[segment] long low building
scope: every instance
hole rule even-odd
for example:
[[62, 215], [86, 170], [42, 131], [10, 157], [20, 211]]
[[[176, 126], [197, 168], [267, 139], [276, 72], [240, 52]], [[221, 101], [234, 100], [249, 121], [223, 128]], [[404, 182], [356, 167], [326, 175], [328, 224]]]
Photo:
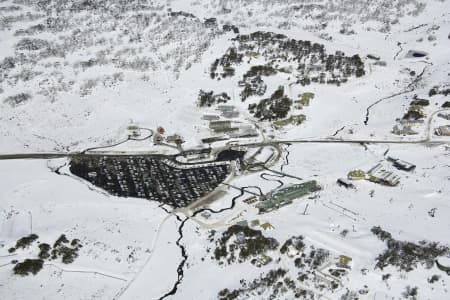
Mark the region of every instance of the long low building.
[[265, 200], [259, 202], [255, 207], [259, 209], [259, 213], [266, 213], [284, 206], [290, 204], [294, 199], [299, 198], [311, 193], [321, 190], [321, 188], [315, 180], [311, 180], [300, 184], [294, 184], [284, 188], [278, 189], [272, 192], [265, 196]]

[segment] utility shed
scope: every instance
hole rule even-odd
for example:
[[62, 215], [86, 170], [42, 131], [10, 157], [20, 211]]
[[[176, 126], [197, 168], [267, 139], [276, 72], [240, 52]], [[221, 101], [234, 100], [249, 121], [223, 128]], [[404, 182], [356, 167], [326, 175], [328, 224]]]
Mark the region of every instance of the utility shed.
[[375, 60], [378, 60], [376, 61], [380, 60], [380, 56], [373, 54], [369, 54], [368, 53], [367, 58]]
[[392, 162], [394, 167], [400, 170], [409, 171], [411, 171], [415, 169], [416, 167], [414, 164], [398, 159], [392, 157], [388, 157], [388, 160]]
[[354, 188], [354, 185], [348, 180], [344, 178], [339, 178], [338, 177], [337, 182], [339, 186], [344, 186], [346, 188]]

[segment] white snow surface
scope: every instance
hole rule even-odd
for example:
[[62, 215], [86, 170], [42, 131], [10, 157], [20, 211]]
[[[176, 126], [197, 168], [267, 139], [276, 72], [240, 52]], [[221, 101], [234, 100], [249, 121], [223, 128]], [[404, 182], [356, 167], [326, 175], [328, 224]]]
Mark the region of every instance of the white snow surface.
[[[187, 253], [183, 279], [170, 299], [217, 299], [220, 290], [239, 288], [241, 278], [249, 282], [275, 268], [286, 268], [294, 280], [299, 274], [292, 260], [284, 258], [259, 268], [247, 262], [221, 265], [212, 258], [215, 244], [208, 239], [213, 229], [216, 237], [238, 221], [258, 219], [273, 225], [273, 229], [262, 232], [282, 243], [291, 236], [302, 235], [308, 245], [329, 250], [332, 256], [345, 255], [352, 257], [352, 267], [336, 291], [322, 291], [322, 299], [341, 299], [348, 290], [357, 292], [367, 287], [368, 294], [358, 294], [359, 299], [402, 299], [407, 286], [418, 287], [418, 299], [448, 299], [449, 276], [434, 266], [429, 269], [421, 265], [410, 273], [393, 268], [375, 269], [376, 258], [387, 246], [369, 231], [379, 225], [398, 240], [416, 242], [424, 240], [450, 246], [450, 208], [450, 139], [433, 135], [433, 129], [450, 122], [436, 116], [449, 97], [442, 94], [429, 97], [431, 87], [450, 87], [450, 2], [446, 0], [380, 0], [278, 1], [182, 0], [132, 1], [125, 5], [112, 1], [86, 1], [88, 8], [69, 9], [83, 1], [0, 0], [0, 154], [76, 152], [92, 147], [114, 144], [127, 139], [129, 123], [152, 129], [162, 125], [169, 134], [179, 133], [185, 140], [184, 149], [201, 146], [201, 139], [213, 135], [202, 115], [215, 112], [214, 108], [198, 108], [197, 99], [200, 90], [227, 93], [241, 114], [239, 122], [258, 125], [264, 136], [275, 140], [332, 139], [375, 141], [367, 144], [315, 143], [289, 145], [289, 164], [284, 157], [272, 168], [308, 180], [316, 179], [322, 188], [314, 197], [297, 199], [290, 205], [262, 215], [238, 198], [234, 208], [204, 219], [200, 214], [184, 223], [182, 242]], [[0, 160], [0, 299], [158, 299], [171, 290], [177, 280], [177, 268], [182, 259], [178, 245], [180, 220], [165, 211], [158, 202], [113, 196], [70, 173], [66, 165], [57, 175], [53, 170], [68, 163], [67, 159]], [[347, 56], [358, 54], [365, 64], [366, 74], [359, 78], [352, 77], [340, 86], [323, 84], [299, 85], [287, 73], [263, 78], [268, 86], [264, 97], [253, 96], [242, 103], [237, 83], [251, 65], [243, 61], [232, 78], [212, 80], [209, 73], [210, 65], [232, 45], [235, 34], [221, 30], [223, 24], [237, 25], [242, 35], [258, 31], [270, 31], [294, 38], [323, 44], [327, 53], [343, 50]], [[63, 233], [70, 239], [79, 239], [83, 246], [75, 262], [67, 265], [58, 260], [47, 262], [38, 274], [24, 277], [13, 274], [11, 261], [35, 257], [39, 251], [36, 242], [22, 251], [8, 252], [18, 239], [31, 233], [39, 234], [38, 242], [52, 244]], [[316, 95], [308, 107], [290, 112], [304, 114], [307, 120], [299, 126], [289, 125], [277, 130], [267, 121], [258, 121], [248, 111], [248, 105], [270, 96], [282, 84], [288, 96], [295, 99], [299, 93], [312, 92]], [[356, 169], [368, 170], [384, 159], [387, 149], [390, 155], [415, 164], [417, 168], [412, 173], [390, 168], [401, 180], [397, 187], [386, 187], [367, 181], [354, 181], [356, 189], [346, 189], [335, 184], [337, 179]], [[423, 125], [414, 127], [418, 135], [400, 136], [392, 134], [393, 126], [407, 111], [414, 96], [430, 99]], [[278, 187], [278, 182], [263, 179], [259, 172], [235, 176], [230, 183], [237, 187], [258, 186], [265, 194]], [[174, 153], [175, 149], [154, 145], [151, 140], [125, 142], [110, 151]], [[42, 39], [49, 43], [44, 50], [19, 50], [18, 43], [25, 38]], [[215, 210], [228, 207], [240, 191], [229, 188], [224, 196], [209, 205]], [[9, 99], [22, 93], [29, 94], [29, 99], [12, 105]], [[409, 49], [428, 53], [424, 58], [406, 58]], [[204, 26], [204, 19], [217, 17], [218, 28]], [[376, 65], [366, 54], [378, 55], [387, 66]], [[32, 33], [22, 33], [39, 23], [48, 29]], [[169, 17], [170, 12], [188, 12], [194, 17]], [[410, 91], [413, 74], [424, 74]], [[435, 284], [427, 282], [435, 273], [441, 276]], [[285, 177], [284, 184], [298, 183], [298, 179]], [[424, 141], [416, 144], [380, 143], [386, 142]], [[251, 295], [247, 299], [267, 299], [268, 295]], [[278, 299], [292, 299], [294, 295], [280, 294]], [[365, 124], [366, 110], [371, 104], [369, 121]], [[8, 58], [14, 58], [14, 68], [7, 67]], [[340, 29], [353, 30], [355, 34], [341, 34]], [[390, 279], [382, 281], [382, 275], [390, 273]], [[261, 137], [241, 141], [262, 141]], [[217, 142], [213, 146], [223, 146], [227, 142]], [[340, 233], [345, 229], [349, 232], [344, 238]], [[429, 213], [434, 207], [436, 211], [433, 218]]]

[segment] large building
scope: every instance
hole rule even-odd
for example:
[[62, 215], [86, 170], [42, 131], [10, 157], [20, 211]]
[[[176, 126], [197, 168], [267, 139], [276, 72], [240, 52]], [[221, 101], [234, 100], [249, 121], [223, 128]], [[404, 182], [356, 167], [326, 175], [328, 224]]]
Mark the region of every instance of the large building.
[[211, 121], [209, 124], [209, 128], [215, 132], [219, 133], [234, 132], [239, 130], [239, 128], [230, 126], [232, 125], [231, 121]]
[[231, 128], [231, 121], [211, 121], [209, 124], [209, 128], [213, 130], [222, 129]]
[[389, 186], [395, 186], [399, 184], [400, 180], [398, 176], [393, 174], [392, 172], [385, 169], [382, 164], [378, 163], [375, 167], [368, 171], [369, 177], [368, 175], [368, 180], [373, 182], [378, 183]]
[[306, 195], [321, 189], [315, 180], [304, 182], [305, 183], [291, 185], [287, 187], [275, 190], [268, 195], [266, 195], [266, 200], [260, 202], [255, 206], [259, 209], [259, 213], [265, 213], [289, 204], [295, 199]]

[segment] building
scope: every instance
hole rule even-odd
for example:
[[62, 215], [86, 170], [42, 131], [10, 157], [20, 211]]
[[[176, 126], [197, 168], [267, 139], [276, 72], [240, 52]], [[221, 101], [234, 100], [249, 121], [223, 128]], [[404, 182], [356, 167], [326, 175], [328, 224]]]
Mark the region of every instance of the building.
[[135, 129], [137, 130], [132, 130], [130, 135], [129, 136], [129, 137], [136, 138], [140, 137], [141, 135], [141, 133], [139, 129]]
[[209, 144], [214, 142], [227, 140], [230, 138], [226, 135], [222, 135], [220, 136], [210, 137], [202, 139], [202, 143]]
[[320, 190], [321, 188], [315, 180], [304, 182], [305, 183], [291, 185], [287, 187], [276, 190], [266, 195], [266, 200], [261, 201], [255, 205], [257, 209], [258, 207], [260, 213], [265, 213], [292, 203], [292, 200], [299, 198], [313, 192]]
[[411, 171], [415, 169], [416, 167], [415, 165], [405, 161], [398, 159], [390, 157], [388, 157], [388, 160], [392, 162], [394, 167], [400, 170], [409, 171]]
[[372, 64], [379, 66], [387, 66], [387, 65], [386, 61], [385, 61], [379, 60], [381, 61], [376, 61]]
[[394, 186], [399, 185], [400, 179], [398, 176], [387, 170], [379, 163], [374, 167], [370, 170], [368, 172], [369, 175], [368, 180], [373, 182], [383, 184], [381, 185]]
[[231, 121], [211, 121], [209, 124], [209, 128], [213, 130], [229, 128], [231, 128]]
[[373, 54], [369, 54], [368, 53], [367, 58], [374, 60], [378, 60], [376, 61], [380, 60], [380, 56]]
[[255, 137], [259, 136], [259, 133], [254, 128], [244, 129], [240, 128], [240, 132], [231, 133], [229, 136], [231, 137], [229, 138], [248, 138]]
[[220, 116], [212, 114], [204, 114], [202, 117], [203, 120], [212, 121], [221, 119], [220, 118]]
[[209, 219], [211, 215], [211, 213], [207, 211], [205, 211], [201, 213], [201, 216], [206, 219]]
[[444, 119], [449, 120], [450, 120], [450, 113], [448, 114], [439, 113], [437, 116]]
[[167, 135], [166, 142], [171, 143], [176, 143], [178, 139], [179, 140], [182, 140], [182, 137], [180, 135], [176, 134], [168, 136]]
[[223, 113], [224, 112], [229, 111], [227, 112], [233, 111], [235, 110], [235, 106], [231, 105], [218, 105], [217, 109]]
[[450, 125], [443, 125], [445, 126], [440, 126], [434, 130], [435, 135], [440, 136], [450, 136]]
[[348, 173], [347, 178], [351, 180], [359, 180], [366, 179], [367, 175], [364, 171], [360, 170], [353, 170]]
[[201, 148], [197, 148], [191, 149], [184, 151], [183, 150], [183, 155], [186, 156], [194, 155], [205, 154], [209, 155], [210, 154], [212, 149], [209, 147], [203, 147]]
[[337, 184], [340, 186], [344, 186], [346, 188], [354, 188], [354, 186], [351, 182], [344, 178], [341, 178], [337, 179]]
[[422, 119], [413, 120], [413, 119], [402, 119], [398, 122], [402, 125], [405, 126], [413, 126], [422, 125], [424, 124], [424, 120]]
[[336, 264], [336, 266], [342, 268], [351, 269], [352, 259], [351, 257], [344, 255], [340, 255]]
[[418, 50], [409, 50], [405, 56], [405, 58], [419, 58], [427, 56], [428, 54], [427, 52]]
[[260, 223], [259, 219], [255, 219], [251, 221], [251, 226], [253, 227], [261, 225], [260, 224]]
[[264, 266], [268, 264], [272, 261], [272, 258], [263, 253], [264, 254], [259, 255], [258, 257], [254, 259], [254, 264], [258, 267]]
[[411, 126], [403, 126], [402, 128], [397, 125], [395, 125], [392, 132], [397, 135], [412, 135], [419, 134], [416, 131], [412, 130]]
[[209, 124], [209, 128], [215, 132], [221, 133], [234, 132], [239, 130], [239, 128], [231, 126], [231, 121], [211, 121]]
[[323, 66], [320, 64], [312, 64], [308, 66], [308, 69], [311, 73], [311, 71], [316, 72], [321, 72], [323, 70]]
[[259, 226], [265, 230], [273, 229], [274, 228], [273, 225], [268, 222], [266, 222], [262, 224]]
[[223, 117], [228, 119], [232, 118], [236, 118], [239, 117], [240, 112], [235, 110], [233, 111], [223, 111], [222, 114]]
[[243, 202], [247, 204], [252, 204], [258, 201], [258, 198], [255, 196], [251, 196], [251, 197], [244, 199]]
[[165, 129], [163, 127], [159, 126], [158, 128], [157, 126], [157, 133], [159, 133], [161, 135], [165, 133]]
[[235, 224], [242, 227], [248, 227], [248, 222], [247, 220], [243, 220], [238, 222]]
[[156, 144], [161, 144], [163, 142], [163, 138], [161, 134], [157, 133], [155, 134], [154, 134], [153, 138], [153, 142]]

